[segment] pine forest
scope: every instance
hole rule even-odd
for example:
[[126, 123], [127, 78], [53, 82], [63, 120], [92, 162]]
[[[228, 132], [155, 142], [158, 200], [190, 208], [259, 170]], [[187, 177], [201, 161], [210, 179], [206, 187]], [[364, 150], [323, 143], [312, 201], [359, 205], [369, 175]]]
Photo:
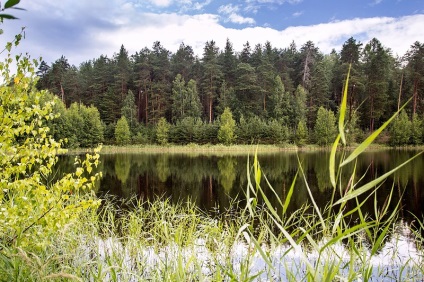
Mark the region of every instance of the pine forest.
[[350, 65], [349, 96], [346, 127], [350, 132], [350, 144], [362, 141], [369, 133], [374, 131], [407, 101], [407, 105], [380, 141], [394, 146], [405, 145], [418, 145], [423, 143], [424, 43], [414, 42], [402, 57], [392, 55], [391, 49], [375, 38], [365, 44], [350, 37], [341, 47], [340, 53], [334, 50], [329, 54], [323, 54], [311, 40], [299, 47], [294, 42], [284, 49], [273, 47], [270, 41], [253, 46], [246, 42], [241, 50], [235, 50], [229, 38], [222, 49], [212, 40], [205, 43], [201, 57], [195, 55], [192, 47], [182, 43], [176, 52], [172, 53], [158, 42], [154, 42], [151, 48], [145, 47], [134, 54], [129, 54], [124, 46], [110, 58], [105, 55], [83, 62], [77, 67], [73, 65], [63, 56], [50, 65], [43, 61], [38, 67], [38, 89], [47, 89], [64, 103], [56, 103], [55, 110], [61, 116], [49, 126], [54, 137], [65, 140], [68, 147], [92, 147], [99, 143], [124, 145], [129, 144], [217, 144], [308, 144], [329, 145], [337, 134], [336, 121], [345, 78]]

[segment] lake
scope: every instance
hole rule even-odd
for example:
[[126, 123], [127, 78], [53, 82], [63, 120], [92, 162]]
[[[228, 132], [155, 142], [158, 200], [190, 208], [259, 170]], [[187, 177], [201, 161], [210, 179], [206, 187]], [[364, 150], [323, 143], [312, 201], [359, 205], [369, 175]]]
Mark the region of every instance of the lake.
[[[248, 156], [228, 154], [219, 155], [195, 153], [189, 154], [133, 153], [129, 154], [105, 154], [101, 156], [101, 164], [99, 169], [104, 173], [98, 187], [98, 196], [113, 195], [120, 199], [135, 197], [141, 200], [153, 200], [160, 196], [168, 198], [173, 202], [192, 200], [199, 207], [208, 212], [224, 211], [236, 200], [244, 203], [247, 183], [247, 168]], [[329, 151], [314, 151], [312, 152], [284, 152], [259, 154], [258, 158], [264, 174], [283, 202], [298, 170], [299, 161], [301, 163], [306, 180], [318, 206], [323, 209], [332, 197], [333, 191], [329, 180], [328, 165]], [[363, 208], [364, 214], [375, 215], [374, 203], [375, 199], [379, 207], [383, 207], [393, 188], [393, 193], [389, 209], [393, 209], [402, 197], [400, 215], [406, 222], [414, 221], [414, 215], [422, 219], [422, 207], [424, 203], [424, 157], [420, 156], [387, 179], [374, 196], [369, 198]], [[361, 180], [361, 184], [390, 170], [418, 152], [405, 150], [381, 150], [383, 151], [367, 152], [360, 157], [356, 166], [355, 181]], [[311, 201], [303, 177], [298, 177], [288, 211], [295, 211]], [[64, 169], [69, 170], [75, 156], [62, 156], [59, 165]], [[342, 183], [342, 187], [346, 187], [347, 180], [351, 176], [354, 164], [350, 164], [341, 172], [346, 183]], [[270, 198], [277, 203], [266, 183], [262, 180], [262, 185]], [[250, 164], [254, 157], [250, 154]], [[337, 191], [336, 198], [341, 194]], [[359, 199], [366, 199], [365, 195]]]

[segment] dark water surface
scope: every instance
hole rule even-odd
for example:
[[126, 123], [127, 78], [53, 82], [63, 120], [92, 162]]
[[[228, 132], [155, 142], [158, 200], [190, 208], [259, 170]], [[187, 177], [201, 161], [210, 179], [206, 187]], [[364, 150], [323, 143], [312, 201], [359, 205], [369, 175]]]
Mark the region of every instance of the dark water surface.
[[[101, 156], [101, 164], [99, 169], [104, 173], [98, 188], [98, 195], [101, 197], [107, 194], [122, 198], [136, 197], [142, 200], [154, 200], [159, 196], [169, 198], [172, 202], [185, 201], [189, 199], [202, 209], [209, 211], [213, 209], [222, 211], [229, 207], [233, 199], [244, 201], [247, 182], [247, 155], [239, 155], [165, 154], [131, 153], [133, 154], [106, 154]], [[301, 162], [309, 186], [318, 205], [323, 208], [328, 204], [333, 192], [329, 179], [328, 166], [329, 152], [319, 151], [315, 152], [286, 152], [259, 154], [258, 158], [263, 172], [280, 197], [284, 201], [298, 168], [298, 157]], [[389, 208], [393, 209], [403, 194], [400, 216], [408, 222], [412, 221], [414, 215], [422, 219], [424, 203], [424, 156], [420, 156], [387, 179], [377, 191], [376, 195], [370, 198], [363, 207], [363, 213], [375, 214], [374, 199], [378, 202], [379, 206], [383, 206], [393, 187], [393, 194]], [[355, 181], [359, 181], [363, 177], [358, 187], [375, 177], [379, 176], [392, 169], [414, 155], [414, 151], [385, 150], [376, 152], [367, 152], [360, 157], [356, 167]], [[306, 203], [311, 202], [303, 177], [298, 177], [289, 210], [296, 210]], [[352, 175], [353, 163], [341, 172], [346, 183], [342, 183], [342, 187], [346, 187], [348, 179]], [[74, 156], [66, 156], [60, 159], [59, 165], [65, 167], [73, 163]], [[272, 198], [271, 194], [264, 181], [262, 185]], [[250, 156], [250, 163], [254, 158]], [[341, 193], [337, 192], [336, 198]], [[273, 201], [277, 203], [274, 196]]]

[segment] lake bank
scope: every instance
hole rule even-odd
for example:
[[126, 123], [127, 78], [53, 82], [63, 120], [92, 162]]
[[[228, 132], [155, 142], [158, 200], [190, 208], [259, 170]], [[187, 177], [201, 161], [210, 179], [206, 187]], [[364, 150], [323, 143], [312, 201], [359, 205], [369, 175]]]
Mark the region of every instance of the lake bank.
[[[170, 145], [166, 146], [154, 145], [127, 145], [123, 146], [111, 145], [103, 145], [100, 154], [112, 154], [135, 153], [165, 153], [170, 154], [177, 153], [190, 154], [192, 153], [218, 155], [252, 155], [256, 152], [261, 153], [290, 152], [326, 151], [330, 150], [331, 146], [306, 145], [300, 147], [294, 144], [268, 145], [261, 144], [257, 145], [230, 145], [228, 146], [220, 144], [213, 145], [209, 144], [204, 145], [192, 144], [186, 145]], [[385, 145], [377, 144], [373, 144], [367, 148], [367, 151], [373, 151], [393, 149], [412, 150], [424, 150], [423, 146], [396, 147], [396, 148]], [[77, 148], [75, 149], [68, 149], [67, 154], [73, 155], [92, 152], [93, 149], [89, 148]], [[347, 150], [353, 150], [356, 146], [349, 146]]]

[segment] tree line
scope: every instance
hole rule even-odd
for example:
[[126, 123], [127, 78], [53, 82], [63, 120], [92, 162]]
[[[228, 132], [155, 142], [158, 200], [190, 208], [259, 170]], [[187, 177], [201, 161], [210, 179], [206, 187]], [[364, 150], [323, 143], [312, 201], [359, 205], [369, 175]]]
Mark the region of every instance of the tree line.
[[[43, 61], [38, 68], [38, 89], [47, 89], [63, 102], [63, 129], [52, 129], [58, 137], [67, 137], [69, 146], [89, 146], [97, 142], [125, 144], [132, 143], [249, 143], [280, 143], [293, 142], [298, 144], [313, 143], [324, 145], [329, 143], [336, 131], [332, 126], [335, 122], [347, 71], [351, 64], [348, 106], [348, 125], [351, 135], [351, 142], [355, 142], [378, 127], [412, 96], [412, 100], [405, 110], [408, 132], [414, 132], [403, 138], [405, 126], [392, 125], [390, 142], [394, 145], [423, 143], [422, 134], [424, 74], [424, 44], [416, 41], [402, 57], [394, 57], [391, 51], [375, 38], [364, 44], [351, 37], [343, 44], [340, 52], [333, 51], [324, 55], [312, 41], [308, 41], [299, 48], [292, 42], [287, 48], [274, 48], [270, 41], [252, 46], [246, 41], [241, 51], [236, 51], [228, 38], [222, 51], [213, 40], [206, 42], [201, 57], [195, 55], [192, 47], [182, 43], [176, 52], [172, 53], [158, 42], [154, 42], [152, 48], [144, 48], [130, 56], [123, 45], [111, 58], [104, 55], [82, 63], [77, 67], [73, 65], [63, 56], [50, 65]], [[88, 128], [92, 139], [80, 136]], [[94, 117], [98, 118], [95, 126], [90, 125]], [[88, 120], [84, 121], [85, 110], [92, 112], [87, 114]], [[93, 128], [98, 128], [99, 132], [94, 134]]]

